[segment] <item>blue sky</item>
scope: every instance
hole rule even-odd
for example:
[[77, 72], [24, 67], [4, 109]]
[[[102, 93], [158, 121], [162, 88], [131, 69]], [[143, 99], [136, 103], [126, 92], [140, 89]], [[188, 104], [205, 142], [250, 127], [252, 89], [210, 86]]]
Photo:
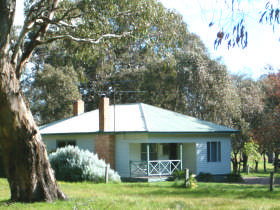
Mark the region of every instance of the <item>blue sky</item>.
[[[206, 46], [209, 50], [211, 56], [214, 58], [222, 57], [222, 61], [228, 68], [231, 73], [236, 73], [245, 74], [255, 79], [263, 74], [268, 73], [263, 69], [268, 64], [273, 66], [276, 68], [280, 68], [280, 57], [279, 59], [280, 45], [279, 36], [280, 28], [274, 32], [273, 32], [272, 27], [266, 24], [259, 24], [260, 12], [264, 8], [266, 1], [262, 0], [241, 0], [241, 4], [239, 6], [240, 14], [245, 15], [247, 22], [249, 37], [248, 47], [244, 50], [237, 48], [228, 50], [226, 47], [221, 47], [217, 50], [214, 50], [214, 42], [219, 26], [230, 26], [231, 22], [230, 20], [231, 12], [225, 2], [231, 2], [231, 0], [160, 0], [166, 8], [174, 9], [183, 16], [184, 20], [187, 24], [190, 31], [200, 36]], [[17, 0], [17, 4], [19, 7], [14, 21], [18, 24], [23, 23], [23, 13], [22, 8], [23, 4], [23, 0]], [[215, 25], [210, 28], [208, 26], [211, 21], [215, 21]], [[221, 17], [228, 17], [225, 19], [221, 19]]]
[[[262, 0], [241, 0], [239, 7], [239, 15], [245, 15], [247, 22], [249, 39], [248, 40], [248, 47], [244, 50], [237, 48], [228, 50], [226, 47], [222, 47], [217, 50], [214, 50], [214, 42], [219, 26], [225, 26], [225, 30], [230, 27], [232, 14], [229, 7], [225, 2], [231, 2], [231, 0], [159, 0], [168, 8], [174, 8], [183, 16], [184, 20], [187, 24], [190, 31], [200, 36], [213, 58], [222, 57], [222, 61], [228, 68], [230, 72], [235, 73], [245, 74], [256, 79], [263, 74], [268, 73], [263, 69], [268, 64], [278, 68], [280, 67], [280, 61], [279, 54], [280, 50], [279, 33], [279, 29], [274, 32], [273, 31], [271, 26], [266, 24], [259, 24], [260, 12], [265, 8], [266, 1]], [[208, 27], [209, 23], [214, 20], [216, 24], [210, 28]], [[274, 2], [278, 3], [277, 0]]]

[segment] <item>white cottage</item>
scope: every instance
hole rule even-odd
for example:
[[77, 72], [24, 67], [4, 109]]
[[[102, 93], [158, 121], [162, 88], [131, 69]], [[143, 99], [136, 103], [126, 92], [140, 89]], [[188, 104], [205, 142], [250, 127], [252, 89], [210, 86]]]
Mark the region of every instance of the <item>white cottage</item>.
[[123, 177], [132, 177], [165, 175], [170, 175], [177, 169], [189, 168], [192, 173], [197, 174], [201, 172], [217, 175], [227, 174], [231, 172], [231, 146], [230, 135], [239, 131], [164, 109], [141, 103], [117, 105], [109, 105], [109, 99], [103, 96], [100, 103], [99, 110], [83, 113], [84, 107], [83, 101], [79, 100], [74, 106], [74, 113], [76, 116], [45, 125], [39, 128], [48, 151], [51, 151], [69, 144], [97, 153], [103, 159], [107, 162]]

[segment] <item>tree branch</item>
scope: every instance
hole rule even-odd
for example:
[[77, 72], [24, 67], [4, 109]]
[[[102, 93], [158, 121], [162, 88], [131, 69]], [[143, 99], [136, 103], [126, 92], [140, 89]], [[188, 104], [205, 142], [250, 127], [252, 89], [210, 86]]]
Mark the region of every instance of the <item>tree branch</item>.
[[[40, 23], [40, 27], [37, 32], [32, 38], [26, 47], [26, 49], [22, 55], [20, 60], [17, 64], [16, 69], [16, 75], [18, 79], [20, 78], [20, 74], [21, 70], [26, 63], [29, 59], [32, 54], [33, 51], [39, 44], [40, 39], [44, 36], [46, 32], [49, 25], [49, 22], [43, 22], [41, 25]], [[55, 10], [57, 7], [59, 0], [53, 0], [49, 7], [44, 11], [46, 12], [45, 17], [48, 18], [50, 20], [52, 20], [54, 15]]]
[[100, 42], [104, 39], [117, 38], [119, 39], [125, 37], [132, 34], [130, 33], [132, 32], [124, 32], [124, 33], [119, 35], [115, 34], [105, 34], [101, 36], [97, 39], [83, 38], [74, 37], [74, 36], [68, 34], [64, 35], [57, 36], [44, 41], [43, 40], [38, 42], [38, 45], [42, 45], [50, 43], [57, 40], [64, 39], [68, 39], [72, 40], [76, 42], [95, 44], [101, 43]]
[[0, 41], [0, 56], [6, 55], [9, 48], [9, 37], [13, 23], [14, 19], [15, 12], [16, 2], [15, 0], [11, 1], [0, 1], [0, 28], [1, 32]]

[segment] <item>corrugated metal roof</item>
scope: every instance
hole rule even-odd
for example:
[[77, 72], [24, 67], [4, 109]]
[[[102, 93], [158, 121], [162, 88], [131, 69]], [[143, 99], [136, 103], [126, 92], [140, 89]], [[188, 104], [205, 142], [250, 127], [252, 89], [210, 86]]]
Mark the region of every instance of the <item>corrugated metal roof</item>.
[[[195, 118], [164, 109], [141, 103], [134, 103], [136, 104], [111, 105], [109, 109], [110, 113], [110, 120], [109, 129], [105, 132], [115, 132], [119, 133], [126, 132], [138, 132], [161, 133], [231, 133], [239, 131], [223, 126], [222, 126]], [[42, 135], [51, 134], [90, 133], [99, 133], [99, 110], [94, 110], [69, 118], [48, 124], [40, 127], [40, 131]]]

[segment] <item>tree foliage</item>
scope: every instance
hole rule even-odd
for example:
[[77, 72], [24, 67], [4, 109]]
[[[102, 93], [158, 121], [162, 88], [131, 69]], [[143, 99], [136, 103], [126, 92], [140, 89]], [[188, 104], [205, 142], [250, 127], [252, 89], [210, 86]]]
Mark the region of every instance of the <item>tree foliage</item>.
[[[22, 92], [20, 81], [24, 67], [32, 55], [39, 47], [56, 41], [63, 40], [69, 45], [73, 45], [73, 41], [77, 42], [82, 46], [91, 45], [87, 49], [97, 54], [95, 46], [102, 45], [104, 54], [116, 40], [122, 40], [129, 37], [134, 40], [138, 40], [139, 34], [144, 34], [148, 31], [152, 32], [153, 36], [140, 40], [140, 47], [152, 43], [160, 43], [162, 30], [159, 25], [163, 25], [165, 30], [170, 30], [168, 22], [175, 17], [173, 12], [166, 10], [154, 0], [124, 1], [120, 0], [108, 1], [103, 0], [97, 1], [90, 0], [72, 1], [65, 1], [53, 0], [49, 1], [39, 0], [25, 0], [25, 22], [15, 39], [11, 41], [12, 28], [17, 0], [0, 0], [0, 80], [0, 136], [5, 170], [11, 189], [11, 200], [29, 202], [36, 201], [52, 201], [56, 199], [68, 199], [58, 186], [48, 160], [46, 150], [43, 144], [37, 127]], [[170, 46], [179, 44], [177, 40], [177, 34], [171, 32], [168, 41]], [[182, 18], [174, 20], [181, 22]], [[158, 23], [157, 27], [151, 23]]]
[[248, 157], [245, 151], [244, 154], [244, 146], [249, 142], [251, 137], [252, 139], [253, 132], [260, 124], [262, 121], [263, 112], [264, 108], [264, 93], [262, 89], [262, 83], [258, 81], [255, 81], [249, 78], [247, 78], [243, 75], [233, 75], [233, 80], [237, 90], [238, 97], [240, 101], [239, 109], [240, 113], [239, 118], [236, 119], [236, 126], [240, 131], [240, 133], [232, 136], [232, 160], [234, 172], [236, 173], [238, 169], [238, 164], [240, 164], [242, 158], [243, 166], [243, 170], [246, 170]]
[[275, 158], [278, 162], [278, 157], [280, 150], [280, 144], [279, 140], [280, 136], [280, 123], [279, 119], [280, 115], [280, 72], [276, 73], [271, 73], [265, 78], [263, 80], [265, 95], [265, 105], [261, 123], [257, 126], [254, 132], [255, 137], [265, 152], [266, 151], [273, 151], [275, 154]]
[[[46, 58], [45, 62], [55, 66], [73, 65], [75, 69], [80, 68], [84, 69], [84, 80], [80, 83], [87, 110], [97, 108], [100, 93], [107, 93], [115, 103], [139, 102], [143, 102], [191, 115], [206, 120], [229, 126], [233, 126], [240, 113], [239, 108], [240, 100], [237, 96], [237, 90], [232, 81], [225, 66], [221, 65], [218, 61], [211, 59], [204, 45], [198, 36], [190, 33], [187, 29], [186, 24], [182, 22], [181, 16], [173, 12], [168, 11], [161, 6], [153, 8], [157, 18], [148, 20], [146, 24], [150, 26], [143, 30], [137, 32], [137, 37], [133, 36], [126, 37], [126, 39], [110, 40], [110, 45], [105, 41], [95, 46], [95, 50], [82, 43], [76, 44], [70, 40], [62, 41], [57, 41]], [[121, 25], [123, 19], [116, 19], [114, 25]], [[126, 27], [117, 27], [120, 33], [125, 31]]]
[[37, 120], [39, 124], [43, 124], [51, 122], [72, 116], [73, 110], [73, 102], [81, 97], [78, 87], [79, 84], [78, 75], [74, 68], [66, 66], [54, 67], [48, 64], [44, 65], [44, 69], [35, 71], [31, 90], [28, 93], [29, 99], [31, 102], [31, 110], [34, 116]]
[[254, 3], [249, 1], [231, 0], [225, 0], [224, 3], [224, 8], [221, 9], [221, 13], [218, 14], [219, 18], [210, 22], [208, 27], [211, 27], [219, 22], [219, 27], [216, 38], [214, 42], [214, 47], [217, 48], [224, 43], [228, 48], [235, 47], [240, 47], [243, 49], [247, 47], [248, 45], [249, 32], [248, 31], [248, 22], [254, 19], [255, 22], [262, 24], [267, 24], [271, 25], [274, 32], [276, 26], [279, 25], [279, 13], [280, 11], [279, 2], [273, 1], [268, 0], [263, 2], [263, 6], [260, 8], [259, 17], [253, 17], [247, 3], [252, 4]]

